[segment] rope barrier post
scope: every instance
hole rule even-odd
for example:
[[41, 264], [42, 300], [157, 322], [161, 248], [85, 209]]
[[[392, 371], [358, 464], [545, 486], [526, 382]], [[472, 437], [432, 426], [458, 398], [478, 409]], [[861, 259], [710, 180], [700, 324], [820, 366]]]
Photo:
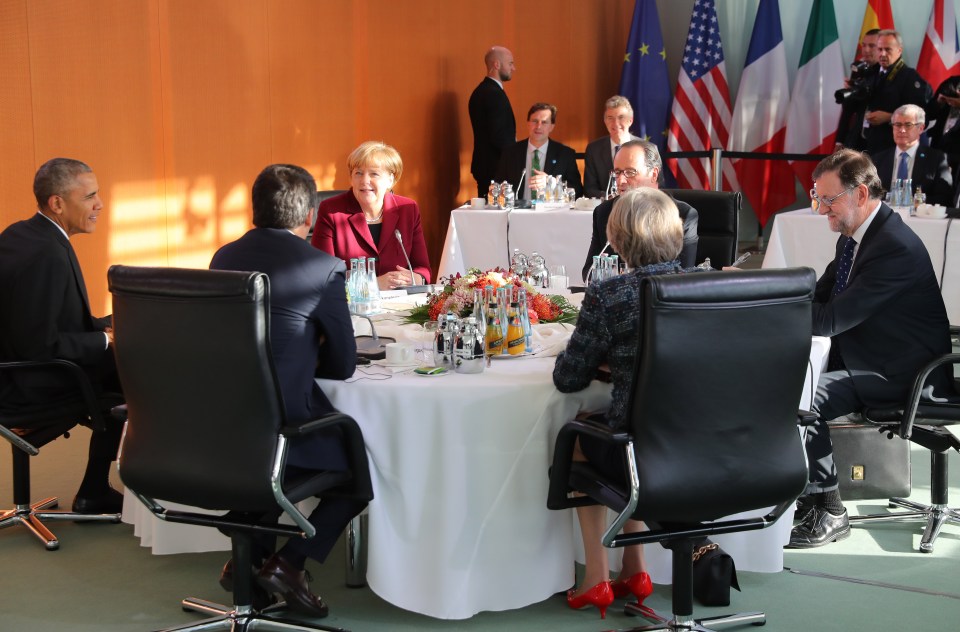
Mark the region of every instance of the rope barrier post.
[[711, 189], [715, 191], [722, 191], [722, 148], [713, 147], [711, 148], [710, 179]]

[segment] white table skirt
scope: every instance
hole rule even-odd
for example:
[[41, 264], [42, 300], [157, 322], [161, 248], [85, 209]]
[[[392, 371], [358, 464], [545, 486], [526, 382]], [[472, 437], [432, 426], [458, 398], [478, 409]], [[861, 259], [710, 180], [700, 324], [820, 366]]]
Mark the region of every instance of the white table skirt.
[[[815, 269], [819, 277], [834, 258], [838, 234], [830, 230], [827, 218], [813, 213], [808, 208], [780, 213], [775, 216], [762, 268], [775, 268], [805, 266]], [[947, 228], [954, 220], [910, 217], [907, 213], [899, 211], [906, 224], [921, 238], [929, 253], [935, 272], [939, 281], [946, 251], [947, 260], [946, 273], [941, 286], [949, 320], [953, 325], [960, 325], [960, 227], [953, 227], [947, 236]]]
[[[349, 382], [317, 380], [338, 409], [355, 417], [364, 431], [376, 499], [369, 505], [367, 578], [371, 588], [386, 601], [409, 610], [444, 619], [463, 619], [485, 610], [509, 610], [542, 601], [574, 584], [574, 563], [580, 543], [574, 512], [546, 510], [547, 473], [558, 428], [581, 410], [599, 411], [608, 407], [610, 387], [597, 381], [580, 393], [560, 394], [551, 384], [553, 357], [494, 360], [493, 366], [480, 375], [451, 374], [430, 379], [381, 367], [360, 369]], [[229, 542], [212, 529], [160, 522], [128, 494], [123, 519], [137, 525], [137, 534], [157, 553], [229, 549]], [[782, 568], [782, 547], [789, 531], [789, 519], [784, 526], [718, 539], [743, 571], [776, 572]], [[669, 582], [669, 554], [660, 547], [648, 547], [648, 557], [655, 582]], [[811, 359], [811, 384], [815, 384], [830, 341], [815, 338]], [[402, 340], [415, 340], [417, 328], [380, 326], [379, 333]]]
[[516, 249], [529, 256], [535, 251], [543, 256], [548, 267], [564, 265], [571, 284], [580, 285], [581, 271], [589, 249], [592, 231], [592, 211], [563, 209], [545, 210], [517, 210], [507, 211], [460, 208], [452, 211], [439, 269], [439, 276], [445, 276], [459, 272], [463, 274], [469, 268], [489, 269], [495, 267], [508, 268], [512, 251]]

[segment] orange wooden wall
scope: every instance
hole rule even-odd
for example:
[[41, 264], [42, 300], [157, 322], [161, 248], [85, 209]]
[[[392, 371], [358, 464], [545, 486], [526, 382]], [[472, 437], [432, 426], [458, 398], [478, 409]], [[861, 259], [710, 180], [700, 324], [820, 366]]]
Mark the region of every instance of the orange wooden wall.
[[396, 146], [404, 158], [404, 174], [396, 192], [419, 200], [433, 266], [437, 268], [450, 210], [476, 193], [470, 170], [472, 136], [466, 105], [470, 93], [483, 75], [482, 55], [491, 44], [503, 44], [514, 51], [518, 71], [507, 87], [518, 121], [518, 137], [526, 137], [526, 109], [535, 101], [552, 101], [559, 109], [555, 138], [582, 151], [587, 141], [604, 133], [600, 118], [603, 99], [615, 93], [634, 0], [556, 0], [552, 2], [445, 0], [0, 0], [0, 229], [35, 212], [30, 185], [36, 168], [50, 157], [67, 156], [87, 161], [97, 173], [106, 209], [95, 234], [77, 236], [73, 242], [83, 266], [94, 312], [110, 312], [105, 270], [112, 264], [205, 267], [218, 246], [241, 235], [250, 225], [249, 189], [255, 176], [267, 163], [290, 162], [310, 169], [321, 188], [346, 188], [345, 155], [363, 140], [378, 139]]

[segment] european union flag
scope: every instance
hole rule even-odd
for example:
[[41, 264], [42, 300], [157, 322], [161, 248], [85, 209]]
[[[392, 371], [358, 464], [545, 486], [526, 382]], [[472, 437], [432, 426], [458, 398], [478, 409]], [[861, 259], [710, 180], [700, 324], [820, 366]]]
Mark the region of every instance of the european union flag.
[[637, 0], [622, 69], [619, 93], [629, 99], [634, 109], [634, 122], [631, 128], [632, 134], [656, 143], [661, 152], [665, 151], [668, 121], [672, 100], [666, 62], [666, 54], [655, 0]]

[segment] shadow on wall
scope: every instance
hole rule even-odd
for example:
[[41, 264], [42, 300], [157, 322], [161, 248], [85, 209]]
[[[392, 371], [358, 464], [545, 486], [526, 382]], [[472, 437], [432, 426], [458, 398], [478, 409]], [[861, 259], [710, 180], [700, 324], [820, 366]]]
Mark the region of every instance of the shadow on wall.
[[439, 92], [433, 103], [429, 119], [436, 122], [434, 127], [429, 149], [430, 163], [423, 168], [434, 169], [435, 193], [436, 207], [425, 211], [431, 215], [431, 219], [424, 222], [425, 237], [434, 274], [438, 268], [451, 210], [464, 202], [458, 199], [461, 187], [461, 158], [459, 114], [461, 107], [466, 108], [465, 102], [461, 104], [457, 93], [450, 91]]

